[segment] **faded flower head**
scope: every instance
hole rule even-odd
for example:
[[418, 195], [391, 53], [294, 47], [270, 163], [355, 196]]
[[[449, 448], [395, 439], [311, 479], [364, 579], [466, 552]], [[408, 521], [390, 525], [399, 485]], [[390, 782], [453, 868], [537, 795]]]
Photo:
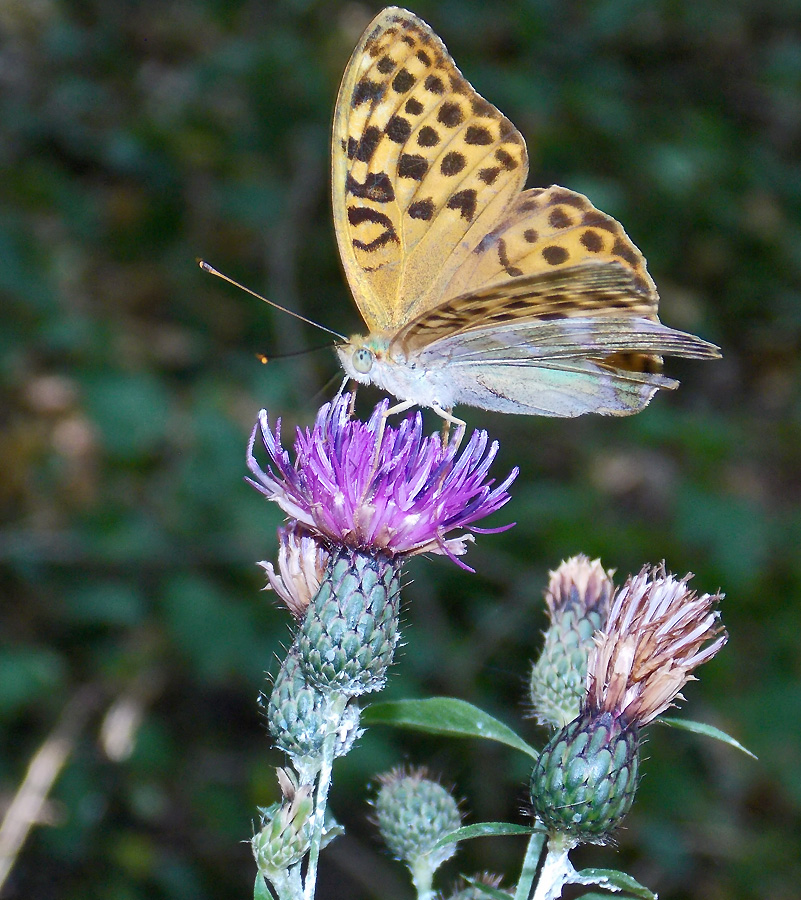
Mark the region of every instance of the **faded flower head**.
[[279, 544], [278, 571], [276, 571], [272, 563], [263, 561], [258, 564], [265, 569], [268, 581], [266, 589], [272, 589], [286, 605], [292, 614], [298, 619], [302, 618], [311, 599], [318, 592], [329, 557], [329, 553], [321, 544], [294, 521], [290, 520], [286, 525], [278, 529]]
[[698, 594], [687, 587], [692, 573], [679, 580], [662, 566], [645, 567], [636, 576], [631, 576], [613, 600], [605, 629], [596, 638], [588, 663], [586, 710], [591, 713], [609, 712], [627, 724], [645, 725], [666, 710], [679, 695], [695, 668], [714, 656], [728, 640], [716, 607], [723, 594]]
[[[403, 420], [397, 428], [384, 425], [388, 399], [376, 407], [367, 423], [350, 417], [351, 395], [345, 394], [320, 408], [313, 429], [297, 430], [294, 464], [280, 442], [280, 419], [272, 430], [266, 411], [262, 411], [250, 442], [248, 461], [254, 487], [312, 533], [329, 543], [369, 551], [382, 550], [394, 556], [433, 552], [455, 559], [466, 551], [471, 535], [446, 536], [455, 529], [479, 530], [473, 524], [501, 507], [510, 499], [507, 490], [517, 474], [517, 468], [498, 486], [486, 476], [499, 447], [496, 441], [489, 444], [486, 431], [475, 431], [460, 453], [456, 436], [443, 448], [439, 433], [424, 437], [420, 412]], [[254, 448], [258, 431], [271, 461], [264, 471], [255, 460]]]

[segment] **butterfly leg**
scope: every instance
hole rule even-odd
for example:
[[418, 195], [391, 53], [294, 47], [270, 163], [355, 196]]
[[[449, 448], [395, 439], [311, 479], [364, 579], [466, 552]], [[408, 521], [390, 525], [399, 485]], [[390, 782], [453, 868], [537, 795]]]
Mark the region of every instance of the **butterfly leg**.
[[[354, 417], [356, 396], [358, 385], [355, 381], [351, 394], [351, 399], [348, 408], [348, 417], [350, 418]], [[337, 396], [341, 396], [351, 378], [345, 377], [339, 390]]]
[[452, 415], [451, 410], [446, 410], [438, 405], [433, 405], [432, 408], [443, 420], [442, 435], [442, 445], [444, 449], [448, 445], [450, 426], [455, 425], [457, 429], [456, 434], [456, 447], [458, 448], [463, 437], [466, 426], [466, 422]]
[[388, 408], [381, 418], [379, 423], [378, 432], [376, 436], [374, 457], [373, 458], [373, 468], [375, 468], [378, 459], [379, 453], [383, 438], [383, 432], [385, 428], [387, 418], [393, 414], [403, 412], [415, 405], [415, 401], [407, 400]]

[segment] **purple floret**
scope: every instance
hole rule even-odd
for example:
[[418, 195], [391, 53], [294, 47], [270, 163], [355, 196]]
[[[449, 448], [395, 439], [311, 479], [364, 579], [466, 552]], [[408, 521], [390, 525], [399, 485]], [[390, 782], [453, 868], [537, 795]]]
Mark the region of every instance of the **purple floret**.
[[[280, 418], [272, 431], [266, 410], [261, 411], [248, 448], [248, 466], [253, 476], [249, 483], [282, 508], [289, 518], [296, 520], [328, 542], [366, 550], [384, 551], [396, 556], [430, 552], [447, 555], [464, 568], [468, 567], [455, 558], [465, 553], [472, 535], [447, 536], [454, 529], [482, 530], [469, 526], [504, 506], [510, 498], [507, 490], [519, 471], [515, 468], [498, 486], [486, 476], [499, 448], [496, 440], [489, 444], [486, 431], [475, 431], [461, 452], [455, 435], [444, 449], [438, 433], [424, 437], [421, 412], [405, 418], [396, 429], [387, 424], [380, 433], [389, 401], [377, 405], [367, 423], [349, 416], [351, 397], [347, 393], [320, 408], [313, 429], [297, 430], [294, 465], [280, 441]], [[253, 456], [258, 430], [270, 459], [264, 471]]]

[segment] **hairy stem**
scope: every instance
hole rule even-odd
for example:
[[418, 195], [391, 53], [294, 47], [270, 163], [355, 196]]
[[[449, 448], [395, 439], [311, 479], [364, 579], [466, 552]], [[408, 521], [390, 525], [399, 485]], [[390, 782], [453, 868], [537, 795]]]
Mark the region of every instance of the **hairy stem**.
[[[323, 742], [315, 803], [313, 826], [304, 885], [304, 900], [313, 900], [315, 893], [319, 855], [323, 836], [328, 796], [332, 781], [332, 770], [337, 733], [333, 726]], [[339, 724], [348, 699], [345, 695], [336, 695], [329, 721]]]

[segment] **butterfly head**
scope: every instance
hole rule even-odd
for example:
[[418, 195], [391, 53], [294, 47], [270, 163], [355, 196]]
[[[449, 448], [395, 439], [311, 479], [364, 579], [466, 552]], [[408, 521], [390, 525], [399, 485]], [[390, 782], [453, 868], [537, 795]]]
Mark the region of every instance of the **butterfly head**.
[[346, 342], [336, 347], [339, 358], [344, 370], [349, 377], [362, 384], [377, 383], [376, 373], [381, 369], [387, 355], [388, 342], [374, 336], [353, 336]]

